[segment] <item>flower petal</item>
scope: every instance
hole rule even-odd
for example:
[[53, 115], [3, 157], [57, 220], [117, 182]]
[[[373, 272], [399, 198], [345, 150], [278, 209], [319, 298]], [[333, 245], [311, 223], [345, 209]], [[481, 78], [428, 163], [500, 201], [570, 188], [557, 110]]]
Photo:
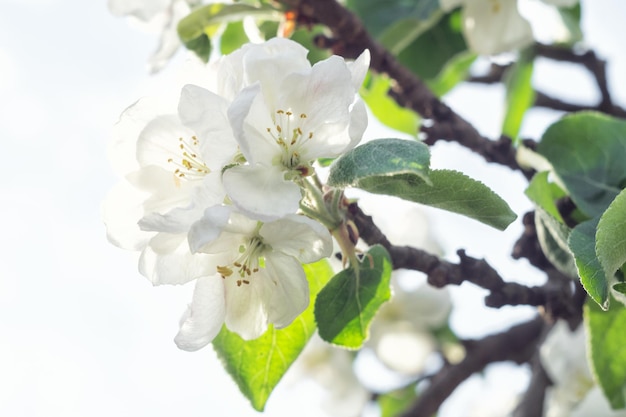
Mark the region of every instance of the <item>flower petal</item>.
[[237, 151], [237, 145], [227, 116], [227, 112], [229, 104], [227, 100], [199, 86], [189, 84], [183, 87], [178, 108], [181, 123], [194, 131], [199, 139], [202, 159], [211, 170], [220, 170], [223, 166], [232, 162], [233, 157]]
[[258, 274], [254, 274], [249, 281], [249, 284], [237, 283], [236, 276], [232, 276], [225, 279], [226, 309], [225, 324], [230, 330], [239, 334], [243, 339], [248, 340], [254, 339], [262, 335], [267, 328], [268, 320], [267, 304], [271, 295], [271, 289], [269, 280], [264, 279]]
[[139, 261], [139, 272], [151, 281], [153, 285], [169, 284], [170, 285], [183, 284], [199, 277], [215, 274], [218, 260], [210, 255], [191, 253], [185, 235], [172, 235], [160, 233], [156, 235], [142, 252]]
[[189, 305], [180, 322], [180, 329], [174, 340], [176, 344], [180, 349], [188, 351], [195, 351], [205, 346], [211, 342], [219, 332], [224, 322], [226, 308], [225, 307], [224, 287], [223, 280], [218, 276], [202, 277], [197, 280], [191, 305]]
[[324, 226], [317, 222], [304, 216], [298, 215], [289, 215], [289, 216], [264, 224], [259, 232], [265, 243], [272, 247], [273, 251], [282, 253], [294, 257], [303, 263], [309, 263], [331, 255], [332, 251], [332, 239], [328, 231]]
[[227, 193], [236, 207], [242, 212], [250, 217], [265, 221], [271, 220], [294, 213], [298, 210], [301, 197], [300, 189], [295, 183], [284, 180], [284, 173], [278, 166], [246, 165], [230, 168], [223, 173], [223, 183]]
[[135, 250], [139, 250], [145, 246], [152, 234], [141, 230], [137, 225], [137, 221], [144, 213], [142, 201], [145, 197], [129, 184], [125, 181], [119, 183], [110, 191], [105, 200], [102, 209], [104, 222], [106, 226], [107, 237], [110, 242], [121, 248]]
[[347, 63], [347, 66], [351, 73], [352, 80], [352, 84], [355, 92], [359, 91], [367, 74], [370, 63], [371, 58], [370, 51], [366, 49], [359, 56], [355, 61]]
[[191, 251], [195, 253], [201, 250], [204, 246], [218, 238], [227, 224], [233, 208], [226, 206], [215, 206], [206, 209], [201, 219], [194, 223], [189, 230], [188, 238]]
[[271, 279], [271, 292], [267, 306], [269, 322], [273, 323], [276, 328], [283, 328], [287, 326], [306, 309], [309, 303], [309, 288], [306, 276], [300, 263], [293, 257], [278, 252], [274, 252], [266, 256], [266, 268], [263, 275]]
[[533, 37], [530, 25], [517, 11], [517, 0], [496, 0], [492, 1], [467, 1], [463, 10], [464, 33], [470, 47], [475, 51], [481, 54], [490, 55], [507, 51], [525, 46], [532, 42]]

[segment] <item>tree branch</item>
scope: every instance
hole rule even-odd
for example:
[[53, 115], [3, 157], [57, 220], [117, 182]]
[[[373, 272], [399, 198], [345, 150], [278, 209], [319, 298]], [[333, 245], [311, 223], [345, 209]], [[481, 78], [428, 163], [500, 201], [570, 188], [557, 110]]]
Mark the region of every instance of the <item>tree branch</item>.
[[540, 316], [531, 321], [515, 326], [504, 332], [489, 336], [477, 341], [470, 341], [465, 343], [467, 353], [464, 359], [458, 364], [442, 368], [430, 381], [430, 385], [424, 390], [409, 411], [405, 413], [402, 417], [430, 417], [435, 414], [441, 405], [461, 383], [473, 374], [482, 370], [490, 363], [505, 361], [511, 361], [520, 364], [528, 361], [536, 351], [537, 344], [541, 337], [545, 323]]

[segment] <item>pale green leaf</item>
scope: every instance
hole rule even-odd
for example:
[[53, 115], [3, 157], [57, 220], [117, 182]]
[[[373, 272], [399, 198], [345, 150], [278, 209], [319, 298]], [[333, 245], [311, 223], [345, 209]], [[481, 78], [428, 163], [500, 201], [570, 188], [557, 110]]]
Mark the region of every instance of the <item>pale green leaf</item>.
[[550, 262], [561, 272], [574, 279], [578, 278], [578, 274], [573, 255], [568, 245], [569, 236], [571, 231], [569, 228], [561, 223], [550, 214], [538, 207], [535, 212], [535, 223], [538, 241], [543, 252]]
[[377, 400], [381, 413], [381, 417], [398, 417], [408, 410], [411, 405], [417, 400], [416, 383], [412, 383], [407, 386], [388, 392], [382, 394], [378, 396]]
[[297, 358], [316, 329], [314, 314], [314, 301], [317, 294], [333, 275], [333, 271], [326, 259], [316, 263], [303, 266], [309, 283], [311, 299], [309, 307], [286, 328], [278, 330], [271, 326], [262, 336], [254, 340], [248, 341], [243, 340], [240, 336], [224, 327], [213, 342], [213, 346], [228, 372], [237, 384], [240, 390], [250, 401], [253, 407], [258, 411], [262, 411], [270, 394], [293, 362]]
[[613, 409], [622, 409], [626, 407], [626, 307], [620, 303], [613, 302], [609, 311], [604, 311], [591, 301], [587, 301], [584, 310], [584, 320], [588, 333], [590, 352], [591, 366], [596, 379]]
[[244, 29], [242, 21], [236, 21], [228, 24], [220, 37], [220, 50], [221, 54], [226, 55], [231, 53], [236, 50], [249, 41]]
[[599, 219], [597, 218], [578, 224], [571, 232], [568, 243], [570, 249], [574, 255], [579, 277], [584, 288], [593, 300], [599, 304], [604, 309], [608, 309], [609, 297], [609, 283], [602, 267], [596, 255], [595, 245], [595, 241], [596, 230]]
[[622, 190], [601, 217], [598, 226], [596, 234], [596, 253], [607, 277], [613, 277], [618, 270], [626, 263], [626, 190]]
[[559, 186], [548, 181], [549, 171], [544, 171], [534, 175], [529, 185], [525, 191], [525, 193], [534, 204], [542, 209], [563, 224], [564, 221], [556, 205], [556, 200], [565, 196], [566, 194]]
[[377, 245], [370, 248], [357, 268], [351, 267], [335, 275], [319, 294], [315, 303], [315, 316], [319, 330], [320, 337], [327, 342], [340, 346], [352, 349], [359, 349], [368, 337], [370, 324], [381, 305], [391, 297], [390, 282], [392, 268], [390, 256], [382, 246]]
[[517, 143], [517, 139], [522, 122], [527, 110], [533, 105], [535, 98], [535, 93], [532, 84], [532, 77], [534, 65], [534, 56], [528, 49], [520, 54], [518, 59], [507, 72], [504, 78], [504, 82], [506, 89], [506, 109], [502, 127], [502, 133], [511, 138]]
[[474, 53], [469, 51], [463, 51], [451, 57], [443, 67], [436, 77], [426, 80], [427, 85], [434, 94], [440, 97], [448, 92], [460, 82], [465, 80], [469, 74], [472, 65], [478, 56]]

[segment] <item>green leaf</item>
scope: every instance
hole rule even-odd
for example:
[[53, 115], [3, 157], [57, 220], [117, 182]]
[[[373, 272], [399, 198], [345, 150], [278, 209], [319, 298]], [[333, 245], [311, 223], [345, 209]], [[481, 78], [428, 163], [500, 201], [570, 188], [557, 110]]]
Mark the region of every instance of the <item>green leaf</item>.
[[477, 58], [476, 54], [468, 51], [464, 51], [457, 54], [450, 58], [436, 77], [425, 81], [434, 94], [440, 97], [449, 91], [460, 82], [465, 80], [469, 73], [471, 66]]
[[596, 238], [596, 253], [604, 270], [606, 277], [613, 277], [618, 270], [626, 263], [626, 190], [622, 190], [601, 217], [597, 227]]
[[407, 411], [417, 398], [416, 387], [416, 383], [409, 384], [411, 385], [379, 395], [377, 400], [380, 408], [380, 417], [396, 417]]
[[316, 35], [325, 34], [326, 27], [320, 25], [316, 25], [311, 28], [302, 29], [298, 29], [293, 32], [290, 37], [293, 40], [299, 43], [309, 51], [307, 58], [312, 64], [314, 64], [331, 56], [330, 50], [319, 48], [313, 41]]
[[210, 53], [210, 41], [217, 33], [222, 24], [241, 20], [247, 16], [253, 16], [261, 18], [276, 19], [280, 18], [280, 12], [267, 4], [252, 5], [240, 3], [228, 4], [215, 3], [203, 6], [194, 10], [180, 21], [177, 28], [178, 34], [183, 44], [189, 49], [193, 51], [200, 57], [206, 61]]
[[242, 21], [230, 22], [226, 27], [220, 38], [220, 50], [221, 54], [226, 55], [231, 53], [239, 48], [244, 44], [248, 42], [249, 40], [244, 30], [243, 23]]
[[384, 2], [379, 0], [348, 0], [346, 3], [347, 7], [358, 15], [371, 35], [378, 38], [389, 28], [393, 26], [398, 21], [406, 19], [414, 19], [418, 21], [426, 21], [435, 13], [439, 10], [439, 5], [438, 0], [385, 0]]
[[376, 139], [355, 148], [338, 158], [331, 167], [327, 184], [337, 187], [355, 186], [360, 187], [361, 182], [371, 178], [386, 178], [395, 174], [403, 174], [421, 179], [420, 181], [429, 183], [428, 172], [429, 172], [430, 154], [428, 146], [418, 141], [395, 139]]
[[584, 317], [589, 339], [591, 366], [596, 379], [613, 409], [621, 409], [626, 408], [626, 331], [626, 307], [620, 303], [613, 302], [609, 311], [602, 311], [595, 303], [587, 301], [584, 310]]
[[543, 252], [550, 262], [561, 272], [574, 279], [578, 279], [578, 272], [575, 263], [573, 254], [569, 248], [568, 242], [571, 230], [542, 209], [538, 207], [535, 212], [535, 223], [538, 241]]
[[565, 27], [568, 31], [570, 35], [570, 38], [567, 43], [571, 45], [575, 44], [583, 39], [583, 35], [582, 30], [580, 25], [581, 17], [581, 7], [580, 2], [574, 6], [570, 8], [558, 8], [559, 13], [562, 21]]
[[[353, 186], [372, 193], [390, 195], [464, 215], [496, 228], [503, 230], [517, 217], [504, 200], [482, 183], [456, 171], [446, 170], [431, 170], [428, 174], [428, 184], [420, 175], [400, 173], [393, 175], [387, 175], [362, 177], [356, 176], [353, 182], [347, 181], [337, 185], [344, 186]], [[334, 171], [331, 167], [331, 176]], [[341, 177], [348, 178], [347, 174]]]
[[534, 55], [531, 49], [527, 49], [521, 53], [519, 58], [507, 72], [505, 76], [504, 82], [506, 89], [506, 110], [502, 128], [502, 133], [511, 138], [517, 143], [517, 139], [524, 116], [527, 110], [533, 105], [535, 98], [535, 93], [532, 84], [532, 77], [534, 65]]
[[440, 20], [443, 15], [442, 11], [438, 10], [425, 19], [417, 18], [401, 18], [385, 29], [379, 37], [379, 42], [392, 54], [397, 55], [419, 37], [423, 33], [429, 29]]
[[577, 207], [589, 217], [593, 217], [601, 215], [622, 189], [626, 179], [626, 122], [595, 112], [581, 112], [566, 117], [550, 126], [544, 134], [536, 150], [549, 160], [558, 176], [566, 187]]
[[565, 196], [566, 194], [559, 186], [548, 181], [549, 171], [544, 171], [534, 175], [529, 185], [525, 191], [525, 193], [533, 203], [542, 209], [563, 224], [565, 223], [556, 205], [556, 200]]
[[369, 328], [372, 320], [383, 303], [391, 298], [390, 283], [392, 268], [390, 256], [382, 246], [374, 245], [364, 256], [357, 270], [353, 267], [346, 269], [335, 275], [319, 294], [315, 303], [315, 316], [319, 330], [320, 337], [327, 342], [340, 346], [352, 349], [359, 349], [369, 336]]
[[253, 407], [258, 411], [262, 411], [270, 394], [290, 366], [299, 355], [315, 331], [314, 306], [314, 298], [334, 273], [326, 259], [313, 264], [303, 265], [309, 283], [311, 299], [309, 307], [286, 328], [279, 330], [275, 329], [271, 326], [262, 336], [254, 340], [248, 341], [243, 340], [240, 336], [224, 327], [213, 342], [213, 346], [228, 372], [237, 384], [240, 390], [250, 401]]
[[418, 114], [411, 110], [398, 105], [388, 94], [391, 84], [389, 77], [384, 74], [372, 74], [370, 71], [359, 93], [372, 112], [382, 123], [396, 130], [417, 136], [418, 129], [420, 118]]
[[596, 255], [595, 244], [596, 230], [599, 218], [596, 218], [579, 224], [572, 230], [568, 242], [570, 249], [574, 255], [579, 277], [584, 288], [593, 300], [600, 305], [603, 310], [608, 309], [609, 303], [609, 286], [608, 281], [601, 264]]
[[465, 52], [467, 48], [464, 38], [460, 30], [454, 23], [459, 10], [443, 17], [439, 22], [427, 31], [423, 33], [401, 52], [398, 56], [400, 62], [427, 83], [431, 80], [435, 80], [446, 64], [460, 53]]

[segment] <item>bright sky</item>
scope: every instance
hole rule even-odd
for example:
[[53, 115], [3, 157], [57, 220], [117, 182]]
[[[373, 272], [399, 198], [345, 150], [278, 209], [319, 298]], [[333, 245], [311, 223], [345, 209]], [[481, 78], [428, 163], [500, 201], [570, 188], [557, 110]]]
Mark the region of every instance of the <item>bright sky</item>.
[[[101, 202], [116, 180], [106, 158], [106, 145], [112, 126], [123, 109], [149, 90], [158, 80], [146, 81], [145, 61], [156, 45], [156, 37], [133, 30], [125, 20], [109, 15], [104, 0], [86, 2], [78, 0], [0, 0], [0, 137], [4, 152], [0, 199], [0, 225], [3, 254], [0, 261], [0, 416], [186, 416], [257, 416], [223, 370], [210, 347], [192, 354], [178, 350], [172, 340], [177, 331], [179, 318], [190, 299], [191, 287], [153, 287], [137, 273], [135, 257], [107, 243], [100, 213]], [[590, 44], [611, 62], [610, 83], [626, 103], [626, 89], [617, 82], [626, 71], [624, 56], [612, 59], [623, 50], [626, 11], [611, 0], [585, 1], [585, 30]], [[433, 233], [451, 237], [441, 243], [451, 255], [458, 247], [468, 247], [472, 256], [482, 256], [503, 269], [514, 263], [507, 259], [511, 247], [498, 242], [500, 234], [480, 224], [452, 215], [439, 213], [432, 219]], [[518, 193], [524, 182], [498, 167], [486, 168], [479, 158], [461, 150], [441, 156], [455, 145], [443, 144], [434, 148], [433, 164], [461, 170], [488, 183], [521, 214], [530, 206]], [[481, 291], [465, 286], [455, 292], [455, 300], [466, 300], [452, 319], [469, 337], [500, 329], [528, 314], [523, 309], [483, 312]], [[503, 95], [498, 89], [481, 90], [487, 107], [474, 105], [471, 86], [451, 94], [450, 103], [488, 135], [497, 135], [499, 110], [492, 105]], [[288, 386], [281, 386], [268, 403], [266, 416], [319, 416], [316, 406], [302, 408], [302, 391], [291, 393]], [[550, 118], [539, 115], [535, 124], [524, 128], [535, 137]], [[519, 224], [506, 233], [511, 243], [520, 232]], [[567, 90], [568, 97], [582, 97], [591, 93]], [[511, 279], [525, 280], [523, 265]], [[370, 137], [380, 135], [380, 131], [371, 131]]]

